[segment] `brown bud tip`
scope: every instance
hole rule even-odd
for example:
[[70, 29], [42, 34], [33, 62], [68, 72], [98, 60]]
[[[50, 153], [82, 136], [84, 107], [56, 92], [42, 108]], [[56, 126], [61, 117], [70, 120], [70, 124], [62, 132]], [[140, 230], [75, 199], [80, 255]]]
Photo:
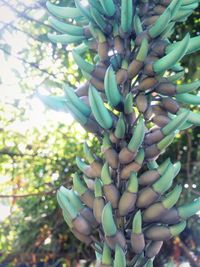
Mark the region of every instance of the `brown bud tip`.
[[109, 247], [113, 250], [114, 250], [116, 245], [119, 245], [124, 251], [126, 248], [126, 241], [125, 237], [122, 232], [118, 231], [117, 232], [114, 236], [106, 236], [105, 238]]
[[80, 196], [81, 200], [90, 208], [93, 209], [93, 205], [94, 199], [95, 198], [93, 192], [89, 190], [88, 189], [85, 193]]
[[139, 72], [143, 66], [143, 62], [139, 61], [134, 59], [129, 65], [128, 68], [128, 77], [129, 79], [133, 79], [136, 75], [138, 75]]
[[80, 97], [80, 96], [84, 96], [88, 95], [89, 83], [87, 82], [83, 84], [78, 87], [75, 91], [76, 94]]
[[180, 218], [178, 212], [176, 208], [172, 208], [170, 209], [164, 214], [163, 215], [160, 219], [160, 222], [168, 224], [175, 224], [179, 222], [180, 222]]
[[131, 242], [132, 248], [134, 253], [139, 254], [143, 251], [145, 246], [145, 242], [143, 233], [139, 234], [131, 233]]
[[118, 206], [120, 195], [119, 191], [118, 190], [114, 184], [107, 184], [109, 185], [104, 185], [103, 188], [104, 194], [108, 202], [109, 201], [111, 203], [113, 208], [116, 209]]
[[151, 77], [147, 78], [144, 79], [140, 82], [138, 87], [140, 91], [141, 90], [144, 91], [150, 89], [155, 86], [155, 85], [157, 82], [157, 80], [155, 78]]
[[142, 186], [148, 185], [152, 183], [157, 180], [160, 176], [157, 170], [150, 170], [145, 172], [140, 176], [138, 181], [140, 185], [144, 185]]
[[119, 162], [122, 164], [126, 164], [132, 162], [135, 157], [137, 153], [135, 152], [130, 151], [128, 148], [125, 147], [120, 151], [119, 156]]
[[102, 42], [104, 43], [98, 43], [98, 54], [101, 60], [103, 61], [107, 61], [109, 58], [108, 54], [109, 50], [109, 47], [107, 42]]
[[124, 42], [122, 38], [120, 36], [116, 36], [114, 39], [114, 44], [115, 50], [116, 50], [118, 54], [124, 54], [125, 50], [124, 52], [124, 46], [123, 42]]
[[145, 208], [152, 204], [154, 202], [159, 198], [159, 194], [154, 191], [151, 187], [147, 187], [149, 188], [145, 188], [140, 191], [139, 190], [138, 196], [137, 203], [136, 201], [136, 206], [139, 208]]
[[94, 77], [92, 77], [90, 81], [90, 82], [96, 89], [100, 91], [104, 91], [104, 85], [103, 81], [98, 79]]
[[158, 15], [160, 15], [165, 11], [165, 7], [162, 5], [156, 5], [153, 10], [154, 10], [154, 13]]
[[156, 88], [156, 92], [157, 92], [163, 95], [172, 96], [176, 94], [176, 86], [171, 83], [160, 83]]
[[118, 167], [119, 158], [118, 160], [118, 154], [114, 149], [110, 148], [108, 149], [104, 152], [103, 151], [104, 155], [104, 156], [109, 165], [112, 169], [117, 169]]
[[147, 109], [144, 114], [145, 121], [146, 120], [150, 120], [153, 115], [152, 107], [149, 105]]
[[77, 239], [79, 239], [79, 240], [87, 245], [90, 245], [92, 242], [92, 238], [91, 240], [90, 236], [87, 236], [81, 233], [75, 229], [73, 229], [72, 232]]
[[160, 132], [162, 131], [158, 129], [154, 131], [155, 132], [150, 133], [145, 136], [145, 144], [150, 145], [151, 145], [158, 142], [164, 138], [164, 136], [162, 132]]
[[90, 234], [92, 230], [91, 226], [85, 218], [84, 218], [80, 215], [79, 215], [71, 222], [73, 223], [73, 227], [78, 231], [84, 235], [88, 235]]
[[145, 149], [145, 155], [146, 159], [152, 159], [156, 157], [160, 154], [160, 152], [156, 145], [154, 144], [150, 146]]
[[147, 18], [144, 20], [144, 24], [145, 26], [149, 26], [153, 24], [158, 18], [160, 16], [156, 15], [153, 15], [155, 16], [151, 16]]
[[163, 40], [157, 40], [152, 44], [151, 48], [154, 54], [160, 57], [162, 57], [165, 53], [165, 49], [168, 44], [169, 43]]
[[152, 54], [149, 54], [145, 59], [145, 63], [149, 63], [154, 62], [159, 59], [158, 57]]
[[123, 69], [119, 69], [121, 70], [118, 70], [116, 74], [116, 78], [117, 84], [123, 84], [127, 81], [128, 77], [128, 73], [127, 70]]
[[92, 210], [86, 207], [87, 208], [85, 208], [81, 211], [81, 215], [89, 222], [92, 227], [96, 228], [98, 225], [99, 224], [95, 218], [93, 214]]
[[154, 114], [156, 115], [160, 115], [167, 116], [167, 112], [166, 111], [162, 106], [158, 105], [153, 105], [152, 108]]
[[172, 0], [161, 0], [161, 4], [165, 6], [169, 5], [171, 1]]
[[104, 80], [105, 75], [106, 71], [106, 67], [101, 65], [98, 65], [98, 63], [95, 67], [95, 68], [92, 73], [91, 75], [92, 75], [98, 79]]
[[119, 203], [118, 208], [120, 216], [125, 216], [131, 212], [133, 212], [133, 211], [135, 207], [135, 203], [137, 198], [137, 194], [126, 191], [125, 191], [121, 197]]
[[129, 164], [124, 167], [121, 171], [120, 175], [120, 179], [123, 179], [121, 180], [125, 179], [125, 180], [129, 178], [131, 174], [132, 170], [133, 172], [137, 172], [141, 169], [141, 165], [137, 164], [139, 163], [133, 162]]
[[97, 222], [101, 223], [101, 219], [104, 206], [105, 206], [105, 202], [103, 197], [98, 197], [94, 199], [93, 208], [94, 217], [96, 218]]
[[147, 97], [145, 94], [139, 94], [136, 98], [136, 105], [138, 109], [139, 112], [143, 113], [147, 110], [148, 106], [148, 102]]
[[94, 175], [93, 177], [100, 177], [101, 175], [102, 166], [99, 162], [95, 161], [91, 163], [90, 166]]
[[167, 213], [167, 209], [162, 205], [163, 204], [159, 202], [157, 203], [156, 203], [150, 206], [144, 211], [143, 216], [143, 221], [146, 222], [158, 222], [162, 216], [166, 213]]
[[100, 131], [101, 131], [99, 126], [96, 121], [93, 120], [89, 118], [87, 122], [84, 126], [84, 128], [87, 132], [96, 133], [100, 133]]
[[163, 241], [152, 241], [147, 247], [145, 250], [145, 255], [147, 258], [151, 258], [155, 257], [158, 254], [162, 247], [163, 243]]
[[144, 232], [145, 237], [150, 240], [157, 241], [162, 241], [170, 239], [172, 236], [169, 229], [167, 228], [169, 227], [161, 226], [153, 226], [149, 228]]
[[144, 67], [144, 74], [148, 75], [149, 76], [155, 76], [155, 73], [153, 69], [153, 62], [151, 61], [147, 63], [146, 63]]
[[112, 143], [116, 143], [115, 144], [119, 143], [119, 139], [115, 136], [115, 134], [111, 132], [109, 137]]
[[137, 46], [140, 46], [143, 39], [144, 38], [145, 38], [149, 41], [150, 41], [150, 37], [147, 32], [141, 32], [136, 38], [135, 42]]
[[169, 123], [170, 121], [169, 117], [162, 115], [157, 115], [152, 118], [152, 122], [153, 122], [158, 126], [162, 128], [163, 127]]
[[167, 110], [169, 112], [175, 114], [178, 112], [180, 107], [178, 103], [173, 99], [168, 97], [169, 98], [163, 98], [161, 103], [162, 103], [163, 108]]

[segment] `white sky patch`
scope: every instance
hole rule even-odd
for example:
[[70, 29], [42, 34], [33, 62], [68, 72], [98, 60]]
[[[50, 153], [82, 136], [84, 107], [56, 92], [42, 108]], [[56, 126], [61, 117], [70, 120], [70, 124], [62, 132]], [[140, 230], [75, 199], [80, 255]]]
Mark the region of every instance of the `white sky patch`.
[[[45, 112], [46, 108], [42, 102], [36, 97], [33, 97], [30, 101], [31, 108], [26, 111], [26, 116], [29, 119], [25, 121], [21, 121], [19, 117], [16, 121], [10, 125], [10, 130], [14, 130], [20, 133], [25, 133], [29, 129], [34, 127], [38, 128], [42, 128], [48, 121], [52, 121], [55, 123], [65, 123], [71, 125], [74, 121], [71, 115], [67, 113], [61, 112], [57, 112], [49, 109]], [[16, 69], [19, 74], [25, 78], [24, 67], [21, 62], [12, 56], [7, 59], [5, 58], [3, 53], [0, 51], [1, 72], [0, 76], [1, 80], [0, 89], [0, 100], [4, 103], [12, 102], [16, 99], [22, 99], [26, 97], [21, 91], [19, 83], [19, 77], [17, 77], [17, 73], [12, 69]], [[9, 34], [5, 37], [9, 44], [14, 44], [10, 47], [12, 47], [12, 52], [15, 56], [21, 49], [26, 46], [27, 38], [22, 34], [18, 33], [16, 34]], [[41, 81], [34, 80], [35, 85]], [[47, 58], [47, 66], [51, 59]]]
[[88, 5], [88, 1], [86, 0], [81, 0], [81, 4], [84, 6], [87, 6]]
[[49, 237], [45, 239], [44, 244], [47, 245], [51, 243], [51, 238]]
[[36, 10], [38, 11], [34, 14], [34, 18], [38, 20], [42, 18], [40, 17], [43, 17], [45, 15], [46, 11], [45, 9], [40, 9], [42, 10]]
[[0, 175], [0, 186], [2, 182], [3, 183], [4, 183], [10, 180], [10, 178], [11, 177], [7, 176]]
[[7, 218], [10, 214], [10, 207], [6, 205], [0, 204], [0, 221], [2, 221]]
[[180, 266], [181, 267], [191, 267], [190, 263], [188, 262], [183, 262], [185, 263], [181, 263]]
[[[25, 114], [24, 114], [27, 119], [23, 121], [20, 117], [16, 117], [15, 121], [6, 128], [12, 131], [17, 132], [20, 134], [26, 134], [27, 131], [34, 128], [41, 129], [47, 124], [56, 124], [63, 123], [67, 125], [70, 125], [75, 121], [70, 114], [62, 112], [57, 112], [50, 109], [47, 110], [45, 106], [37, 96], [27, 99], [27, 93], [23, 93], [20, 87], [20, 79], [26, 78], [26, 82], [29, 82], [26, 76], [25, 69], [30, 67], [19, 60], [15, 57], [23, 57], [20, 53], [23, 49], [27, 49], [28, 43], [28, 37], [24, 34], [17, 31], [10, 32], [6, 31], [3, 35], [3, 39], [1, 39], [0, 44], [5, 44], [11, 46], [11, 56], [6, 56], [0, 49], [0, 101], [7, 106], [14, 102], [16, 99], [20, 99], [20, 107], [27, 102], [30, 104], [30, 108], [26, 108]], [[0, 20], [0, 30], [4, 23], [11, 23], [15, 24], [18, 20], [13, 12], [7, 7], [1, 5]], [[9, 203], [10, 199], [0, 199], [0, 222], [10, 215], [10, 208]], [[31, 77], [30, 81], [36, 88], [42, 81], [44, 77], [37, 76], [39, 77]], [[48, 57], [43, 60], [40, 67], [44, 68], [54, 63], [52, 58]], [[0, 185], [10, 180], [12, 178], [0, 174]], [[36, 18], [34, 14], [29, 14], [37, 19], [41, 18], [44, 14], [45, 10], [41, 10], [41, 12], [37, 12]], [[28, 0], [24, 4], [28, 5], [35, 4], [35, 1]], [[9, 3], [16, 6], [18, 1], [13, 0], [9, 0]], [[58, 69], [58, 61], [55, 65], [55, 70]], [[56, 175], [52, 177], [55, 180], [59, 178]], [[34, 62], [34, 58], [27, 59]], [[8, 192], [1, 192], [5, 196]], [[52, 49], [50, 45], [48, 49]], [[9, 118], [9, 114], [5, 115]], [[12, 142], [8, 145], [12, 146]], [[23, 150], [23, 147], [19, 148]]]
[[8, 23], [13, 20], [15, 19], [15, 14], [10, 10], [11, 9], [5, 6], [1, 6], [0, 18], [0, 22], [3, 22]]

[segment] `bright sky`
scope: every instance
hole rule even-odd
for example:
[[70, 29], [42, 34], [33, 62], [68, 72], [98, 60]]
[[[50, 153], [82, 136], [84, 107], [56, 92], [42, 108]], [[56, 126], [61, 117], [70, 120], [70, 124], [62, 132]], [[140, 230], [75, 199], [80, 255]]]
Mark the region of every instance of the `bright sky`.
[[[15, 69], [20, 73], [23, 78], [24, 74], [24, 69], [22, 63], [14, 57], [5, 58], [4, 54], [0, 50], [0, 70], [1, 68], [0, 77], [1, 82], [0, 85], [0, 100], [3, 103], [13, 102], [14, 99], [21, 99], [25, 98], [21, 91], [19, 84], [19, 80], [15, 72], [12, 70]], [[35, 127], [39, 128], [44, 126], [48, 121], [54, 121], [54, 123], [64, 122], [72, 125], [73, 119], [70, 114], [48, 110], [48, 112], [44, 112], [46, 108], [36, 96], [30, 100], [31, 109], [27, 110], [27, 114], [28, 120], [24, 122], [19, 120], [15, 123], [10, 126], [12, 128], [16, 131], [23, 133], [28, 129]], [[25, 35], [21, 33], [9, 34], [4, 35], [5, 40], [8, 44], [12, 46], [12, 53], [16, 54], [27, 45], [27, 40]], [[6, 7], [0, 6], [0, 22], [4, 22], [8, 23], [12, 21], [16, 18], [13, 13]], [[0, 221], [7, 217], [9, 214], [9, 208], [8, 204], [0, 199]], [[10, 177], [0, 176], [0, 186], [1, 188], [1, 183], [6, 181]], [[32, 3], [35, 1], [26, 1], [26, 4]], [[16, 1], [9, 1], [14, 3]]]
[[[20, 87], [18, 83], [19, 81], [13, 69], [15, 69], [20, 73], [23, 78], [24, 74], [24, 69], [22, 63], [14, 57], [10, 57], [6, 60], [2, 52], [0, 52], [1, 71], [0, 76], [1, 80], [0, 89], [0, 100], [4, 102], [11, 102], [15, 99], [18, 98], [22, 99], [24, 97], [21, 91]], [[27, 127], [38, 127], [44, 125], [46, 121], [51, 119], [57, 122], [66, 121], [70, 124], [73, 122], [72, 118], [69, 114], [58, 112], [50, 111], [46, 113], [44, 112], [45, 108], [39, 99], [35, 97], [31, 101], [31, 110], [29, 110], [29, 122], [27, 122]], [[4, 35], [5, 39], [8, 43], [8, 44], [12, 46], [12, 53], [16, 54], [20, 51], [27, 46], [27, 39], [25, 35], [18, 32], [14, 34], [9, 34]], [[13, 13], [9, 9], [5, 7], [5, 8], [1, 7], [0, 17], [0, 21], [11, 22], [14, 18]], [[18, 128], [22, 128], [20, 124]], [[29, 3], [34, 2], [32, 1], [28, 1]], [[23, 122], [24, 128], [25, 126]]]
[[[31, 108], [26, 111], [26, 113], [28, 120], [24, 121], [18, 120], [9, 127], [12, 130], [17, 131], [23, 134], [29, 129], [33, 127], [41, 128], [49, 122], [59, 123], [60, 122], [71, 125], [73, 121], [72, 115], [65, 113], [61, 112], [57, 112], [49, 109], [45, 112], [46, 108], [42, 102], [36, 97], [35, 97], [30, 100], [30, 104]], [[5, 58], [5, 56], [0, 50], [0, 70], [1, 68], [0, 77], [0, 100], [3, 103], [12, 103], [14, 99], [26, 99], [25, 95], [21, 91], [19, 84], [19, 79], [13, 69], [15, 69], [19, 72], [22, 77], [25, 76], [24, 71], [23, 63], [14, 57], [9, 57]], [[14, 33], [10, 33], [4, 34], [4, 38], [3, 43], [7, 43], [11, 46], [12, 50], [12, 54], [17, 55], [17, 53], [27, 46], [27, 38], [25, 34], [18, 32]], [[0, 29], [1, 27], [1, 22], [5, 23], [9, 23], [16, 19], [15, 15], [9, 8], [4, 6], [0, 6]], [[9, 201], [1, 200], [0, 198], [0, 221], [7, 217], [9, 214]], [[3, 182], [10, 179], [10, 177], [5, 177], [0, 174], [0, 187]], [[44, 10], [37, 13], [35, 18], [38, 18], [43, 15], [45, 11]], [[13, 0], [9, 0], [9, 4], [17, 5], [17, 1]], [[34, 3], [35, 1], [28, 0], [26, 3], [28, 5]], [[83, 131], [82, 127], [77, 124], [78, 131]], [[87, 1], [83, 0], [83, 4], [87, 4]], [[2, 40], [0, 40], [1, 45]], [[44, 88], [40, 88], [41, 90]]]

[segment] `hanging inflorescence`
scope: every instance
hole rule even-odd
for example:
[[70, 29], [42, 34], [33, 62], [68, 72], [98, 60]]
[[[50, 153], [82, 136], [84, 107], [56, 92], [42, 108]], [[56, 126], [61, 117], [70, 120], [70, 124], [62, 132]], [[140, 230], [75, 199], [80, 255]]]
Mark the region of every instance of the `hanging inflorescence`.
[[[63, 45], [74, 44], [73, 57], [87, 82], [75, 90], [65, 83], [63, 87], [65, 95], [60, 97], [56, 96], [39, 96], [50, 108], [69, 112], [86, 130], [97, 136], [101, 145], [101, 159], [92, 153], [87, 143], [84, 144], [84, 152], [86, 161], [77, 156], [76, 161], [80, 172], [73, 174], [73, 188], [69, 189], [62, 187], [58, 190], [57, 198], [62, 210], [64, 218], [73, 233], [78, 239], [91, 246], [97, 251], [97, 266], [112, 266], [116, 267], [135, 266], [153, 266], [153, 259], [159, 252], [164, 241], [176, 236], [184, 230], [187, 218], [195, 214], [200, 208], [200, 198], [195, 200], [191, 203], [181, 206], [175, 206], [180, 196], [182, 189], [181, 185], [172, 186], [174, 179], [180, 170], [180, 162], [172, 163], [169, 158], [158, 165], [156, 160], [173, 141], [175, 134], [194, 125], [200, 125], [200, 115], [189, 110], [188, 105], [200, 105], [200, 96], [192, 94], [200, 85], [199, 80], [186, 84], [176, 84], [184, 75], [184, 69], [179, 62], [183, 57], [200, 49], [200, 36], [191, 38], [187, 33], [182, 40], [172, 43], [169, 39], [174, 31], [175, 23], [185, 21], [198, 5], [199, 0], [139, 0], [88, 0], [87, 6], [83, 6], [82, 1], [74, 0], [74, 5], [69, 7], [63, 7], [47, 2], [47, 8], [53, 16], [49, 18], [49, 23], [60, 34], [48, 34], [49, 39], [54, 43], [59, 43]], [[84, 55], [89, 52], [95, 55], [92, 63], [85, 60]]]

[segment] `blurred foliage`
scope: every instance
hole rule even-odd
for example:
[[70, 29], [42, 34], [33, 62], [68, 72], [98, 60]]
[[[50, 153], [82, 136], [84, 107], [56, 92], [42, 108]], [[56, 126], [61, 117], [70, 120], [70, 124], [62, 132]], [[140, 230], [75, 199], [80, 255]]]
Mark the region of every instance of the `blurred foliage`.
[[[47, 266], [75, 266], [75, 261], [82, 258], [93, 260], [94, 256], [91, 249], [83, 245], [72, 236], [63, 220], [55, 198], [56, 189], [62, 184], [70, 186], [72, 173], [76, 170], [75, 159], [76, 154], [82, 156], [82, 143], [84, 139], [92, 139], [77, 125], [53, 120], [56, 115], [47, 110], [46, 112], [48, 120], [42, 125], [29, 126], [31, 112], [34, 108], [35, 92], [41, 88], [46, 92], [62, 94], [61, 85], [64, 81], [76, 87], [82, 80], [81, 74], [74, 63], [70, 52], [72, 47], [52, 45], [48, 42], [46, 34], [52, 30], [47, 22], [48, 15], [45, 9], [45, 0], [29, 1], [25, 2], [20, 0], [0, 0], [0, 7], [12, 14], [11, 19], [7, 19], [5, 12], [5, 20], [0, 21], [0, 51], [15, 76], [15, 86], [19, 88], [20, 94], [3, 99], [0, 104], [0, 203], [5, 206], [10, 205], [10, 215], [1, 222], [0, 231], [0, 261], [6, 263], [10, 266], [17, 266], [21, 263], [26, 263], [32, 266], [38, 262], [43, 262]], [[177, 136], [175, 143], [165, 155], [171, 157], [173, 161], [181, 160], [182, 169], [176, 180], [185, 187], [180, 202], [192, 200], [200, 194], [199, 178], [200, 168], [200, 132], [198, 128], [188, 130]], [[187, 248], [194, 253], [195, 257], [200, 257], [200, 219], [197, 215], [189, 221], [187, 228], [180, 238], [168, 244], [162, 249], [157, 266], [162, 266], [161, 261], [170, 256], [179, 261], [190, 260], [182, 245], [183, 240]], [[173, 38], [181, 39], [188, 30], [192, 36], [199, 34], [200, 21], [198, 9], [186, 23], [177, 25]], [[192, 80], [200, 77], [200, 54], [185, 57], [183, 64], [186, 68], [186, 80]], [[11, 90], [12, 84], [10, 86], [5, 84], [3, 76], [0, 72], [0, 90]], [[99, 149], [97, 140], [93, 140], [91, 144], [95, 150]], [[63, 0], [59, 2], [60, 5], [67, 4], [71, 5], [72, 1]], [[14, 60], [18, 61], [15, 65], [11, 65]], [[71, 119], [65, 117], [66, 121]]]

